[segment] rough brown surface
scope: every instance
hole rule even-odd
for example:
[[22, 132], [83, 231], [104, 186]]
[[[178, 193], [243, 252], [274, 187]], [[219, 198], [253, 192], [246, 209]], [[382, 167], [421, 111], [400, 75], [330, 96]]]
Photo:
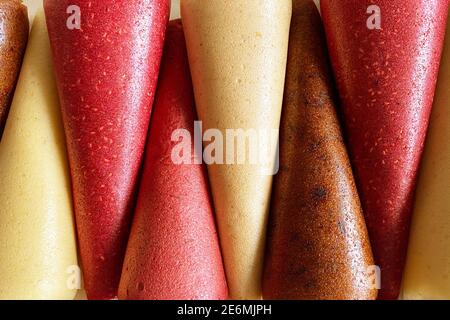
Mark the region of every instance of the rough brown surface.
[[28, 38], [29, 28], [28, 16], [26, 7], [20, 1], [14, 0], [0, 0], [0, 137], [1, 137], [8, 113], [13, 93], [21, 65]]
[[264, 298], [271, 299], [375, 299], [377, 291], [369, 288], [370, 280], [366, 269], [374, 263], [357, 192], [335, 109], [335, 97], [323, 30], [319, 14], [313, 2], [306, 0], [294, 0], [293, 16], [291, 26], [286, 84], [280, 135], [280, 173], [275, 177], [263, 287]]

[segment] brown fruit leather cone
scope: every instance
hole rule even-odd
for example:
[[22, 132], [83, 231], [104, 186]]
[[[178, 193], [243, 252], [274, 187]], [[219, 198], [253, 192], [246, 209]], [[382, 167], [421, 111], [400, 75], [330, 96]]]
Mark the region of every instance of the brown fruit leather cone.
[[283, 110], [280, 133], [280, 171], [274, 181], [265, 268], [263, 280], [263, 294], [265, 299], [375, 299], [377, 292], [372, 287], [369, 269], [373, 262], [368, 236], [350, 164], [335, 109], [335, 93], [333, 87], [331, 71], [327, 57], [325, 37], [319, 13], [313, 1], [305, 0], [294, 0], [290, 35], [288, 61]]
[[20, 69], [28, 38], [29, 28], [28, 16], [26, 7], [20, 1], [14, 0], [0, 0], [0, 140], [2, 135], [4, 127], [6, 121], [14, 90]]

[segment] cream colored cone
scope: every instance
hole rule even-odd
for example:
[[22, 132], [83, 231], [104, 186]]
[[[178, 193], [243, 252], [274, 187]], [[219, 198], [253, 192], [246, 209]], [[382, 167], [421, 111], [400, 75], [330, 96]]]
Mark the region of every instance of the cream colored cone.
[[63, 128], [60, 116], [60, 109], [53, 72], [49, 42], [42, 9], [37, 15], [33, 26], [17, 87], [0, 147], [0, 299], [71, 299], [76, 295], [77, 277], [77, 257], [72, 209], [71, 191]]
[[445, 49], [443, 54], [437, 89], [430, 124], [418, 186], [410, 238], [407, 261], [403, 282], [403, 299], [450, 299], [450, 23], [447, 30]]
[[23, 3], [27, 6], [30, 23], [32, 23], [36, 14], [36, 13], [42, 6], [43, 0], [22, 0]]
[[[184, 26], [198, 113], [204, 130], [214, 128], [220, 130], [225, 140], [226, 134], [225, 129], [253, 129], [268, 132], [272, 129], [278, 130], [282, 103], [291, 12], [291, 0], [181, 0], [181, 13]], [[251, 164], [249, 155], [244, 164], [215, 164], [208, 167], [230, 294], [231, 299], [259, 299], [261, 295], [261, 276], [267, 219], [270, 201], [272, 176], [264, 174], [264, 166], [260, 164]], [[275, 158], [276, 153], [272, 151], [269, 156], [271, 162]], [[228, 143], [225, 147], [225, 152], [230, 152]]]

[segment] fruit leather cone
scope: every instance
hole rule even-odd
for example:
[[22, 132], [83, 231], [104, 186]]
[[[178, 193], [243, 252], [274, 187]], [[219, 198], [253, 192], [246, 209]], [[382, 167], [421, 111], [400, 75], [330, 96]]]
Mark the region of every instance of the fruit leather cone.
[[67, 159], [64, 133], [56, 83], [54, 78], [50, 46], [43, 11], [41, 10], [34, 22], [20, 75], [2, 140], [0, 146], [0, 299], [73, 299], [80, 282], [77, 264], [77, 254], [69, 169], [69, 164]]
[[[259, 146], [261, 141], [236, 135], [230, 143], [226, 143], [227, 129], [248, 133], [257, 132], [264, 136], [270, 135], [269, 131], [276, 131], [278, 137], [285, 74], [291, 10], [291, 0], [263, 0], [235, 1], [213, 0], [209, 1], [195, 0], [182, 0], [181, 13], [184, 26], [198, 114], [205, 132], [205, 142], [204, 159], [210, 164], [208, 168], [230, 295], [232, 299], [257, 299], [261, 297], [261, 280], [267, 218], [270, 202], [272, 175], [264, 173], [276, 159], [276, 148], [266, 148], [266, 157], [269, 161], [267, 166], [261, 161], [252, 160], [249, 153], [261, 153], [257, 146], [250, 150], [250, 144]], [[238, 143], [246, 143], [246, 157], [238, 159]], [[219, 143], [222, 135], [224, 144], [222, 149]]]
[[381, 267], [381, 288], [378, 298], [383, 299], [397, 299], [404, 267], [415, 186], [432, 104], [444, 36], [448, 5], [448, 0], [414, 1], [387, 0], [375, 1], [345, 0], [339, 1], [323, 0], [321, 7], [331, 59], [341, 99], [343, 116], [350, 154], [365, 216], [376, 264]]
[[[174, 20], [169, 23], [152, 119], [138, 201], [126, 255], [119, 292], [119, 299], [173, 300], [210, 299], [227, 299], [227, 287], [218, 238], [215, 225], [206, 169], [203, 164], [195, 164], [194, 142], [194, 123], [196, 116], [193, 92], [181, 20]], [[178, 159], [182, 147], [184, 158]]]
[[27, 44], [29, 29], [28, 15], [26, 7], [18, 0], [0, 0], [0, 67], [0, 140], [7, 117], [17, 78], [19, 74], [23, 56]]
[[168, 0], [120, 1], [78, 1], [78, 6], [72, 6], [72, 2], [67, 0], [45, 0], [45, 8], [50, 39], [52, 46], [72, 176], [75, 211], [86, 292], [89, 299], [108, 299], [116, 297], [131, 220], [131, 214], [134, 207], [136, 186], [142, 159], [162, 51], [170, 4]]
[[265, 299], [375, 299], [377, 292], [370, 280], [369, 273], [373, 260], [364, 219], [349, 160], [342, 136], [335, 108], [335, 95], [331, 71], [326, 50], [326, 41], [319, 12], [312, 0], [294, 0], [290, 35], [286, 82], [280, 133], [280, 170], [274, 179], [263, 283], [263, 294]]
[[450, 203], [449, 199], [450, 191], [450, 85], [450, 23], [447, 27], [445, 45], [431, 119], [416, 194], [407, 260], [403, 284], [403, 299], [450, 299], [450, 263], [449, 259], [450, 245]]

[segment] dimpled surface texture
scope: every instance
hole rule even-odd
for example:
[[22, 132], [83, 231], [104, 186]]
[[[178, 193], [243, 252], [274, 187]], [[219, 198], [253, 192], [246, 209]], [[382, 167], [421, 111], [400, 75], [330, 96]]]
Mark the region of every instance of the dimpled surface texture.
[[0, 0], [0, 140], [7, 117], [17, 78], [19, 74], [23, 56], [27, 43], [29, 27], [27, 12], [26, 7], [22, 5], [20, 1], [14, 0]]
[[179, 143], [178, 139], [172, 141], [172, 133], [178, 129], [186, 129], [194, 138], [194, 121], [196, 117], [194, 98], [181, 20], [176, 20], [169, 23], [151, 125], [143, 174], [134, 221], [126, 255], [118, 298], [135, 299], [227, 299], [227, 288], [220, 250], [218, 236], [216, 231], [205, 165], [194, 164], [193, 140], [184, 141], [191, 150], [190, 163], [182, 164], [173, 163], [171, 156], [175, 146]]
[[[279, 128], [285, 72], [291, 13], [291, 0], [262, 0], [235, 1], [213, 0], [208, 1], [196, 0], [181, 0], [181, 13], [184, 25], [198, 113], [204, 130], [212, 128], [221, 130], [222, 136], [226, 136], [225, 129], [261, 129], [266, 131]], [[272, 176], [262, 174], [262, 167], [247, 161], [243, 164], [213, 164], [208, 167], [227, 277], [231, 299], [257, 299], [261, 297], [261, 279], [267, 217], [270, 203]], [[269, 158], [276, 157], [270, 153]]]
[[77, 291], [67, 286], [70, 274], [66, 273], [70, 267], [77, 265], [76, 241], [73, 214], [69, 169], [57, 90], [53, 72], [50, 48], [43, 11], [38, 14], [33, 26], [21, 73], [19, 78], [10, 113], [0, 147], [0, 299], [72, 299]]
[[[326, 0], [321, 2], [321, 9], [328, 41], [328, 45], [342, 104], [343, 117], [352, 161], [359, 190], [376, 264], [381, 267], [381, 288], [378, 297], [382, 299], [394, 299], [398, 297], [407, 248], [410, 220], [417, 174], [428, 124], [442, 49], [448, 5], [448, 0], [420, 0], [416, 1], [386, 0], [342, 0], [338, 1]], [[381, 29], [368, 29], [367, 24], [370, 14], [366, 13], [369, 6], [375, 4], [380, 8], [381, 20]]]
[[55, 63], [56, 75], [61, 102], [71, 168], [76, 218], [86, 291], [89, 299], [106, 299], [116, 297], [135, 199], [135, 189], [140, 168], [162, 51], [166, 25], [169, 13], [169, 1], [144, 0], [140, 1], [93, 1], [81, 0], [77, 2], [81, 15], [81, 29], [68, 30], [65, 20], [70, 16], [65, 12], [71, 1], [46, 0], [44, 4]]
[[378, 290], [370, 288], [370, 279], [367, 274], [368, 267], [374, 264], [364, 220], [346, 149], [342, 137], [335, 109], [335, 94], [333, 86], [331, 68], [328, 61], [325, 37], [319, 13], [312, 0], [294, 0], [290, 36], [287, 72], [280, 132], [280, 171], [274, 180], [263, 286], [264, 299], [375, 299]]
[[450, 193], [450, 85], [450, 25], [448, 23], [444, 50], [430, 124], [417, 190], [406, 265], [403, 286], [403, 299], [450, 299], [450, 201], [449, 197]]

